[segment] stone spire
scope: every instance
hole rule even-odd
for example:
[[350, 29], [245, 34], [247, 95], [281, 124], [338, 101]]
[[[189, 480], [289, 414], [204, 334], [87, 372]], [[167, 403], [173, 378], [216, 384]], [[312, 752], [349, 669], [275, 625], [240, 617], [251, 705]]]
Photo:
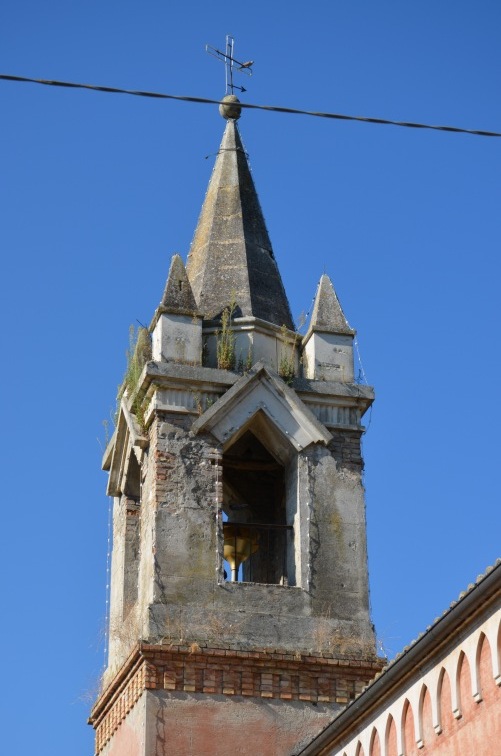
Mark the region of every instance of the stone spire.
[[324, 274], [321, 277], [316, 295], [311, 319], [310, 328], [325, 330], [334, 333], [350, 335], [354, 335], [355, 332], [351, 329], [347, 321], [331, 281], [328, 275]]
[[272, 248], [246, 156], [235, 120], [238, 114], [232, 111], [231, 117], [224, 111], [227, 123], [189, 254], [187, 265], [187, 273], [199, 310], [207, 320], [216, 319], [234, 298], [242, 317], [252, 316], [279, 326], [294, 327], [288, 302]]
[[197, 308], [195, 300], [182, 259], [177, 253], [172, 258], [167, 281], [160, 306], [162, 310], [182, 314], [192, 314], [196, 312]]

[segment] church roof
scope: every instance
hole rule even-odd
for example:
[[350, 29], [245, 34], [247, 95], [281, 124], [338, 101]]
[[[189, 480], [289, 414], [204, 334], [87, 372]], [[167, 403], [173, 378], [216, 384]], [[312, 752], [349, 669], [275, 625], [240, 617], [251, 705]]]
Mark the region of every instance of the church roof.
[[276, 262], [247, 159], [236, 123], [233, 119], [228, 119], [188, 257], [187, 272], [199, 311], [208, 319], [216, 319], [233, 300], [242, 316], [252, 316], [290, 329], [294, 327], [288, 302]]
[[347, 321], [331, 281], [328, 275], [323, 274], [320, 280], [314, 304], [311, 320], [310, 327], [331, 331], [335, 333], [353, 335], [354, 331], [350, 327]]

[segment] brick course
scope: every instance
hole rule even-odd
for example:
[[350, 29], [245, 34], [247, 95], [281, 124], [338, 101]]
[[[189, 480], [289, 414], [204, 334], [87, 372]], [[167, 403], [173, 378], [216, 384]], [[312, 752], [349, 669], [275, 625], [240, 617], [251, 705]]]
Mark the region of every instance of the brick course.
[[309, 655], [298, 657], [294, 655], [263, 650], [251, 652], [210, 648], [202, 648], [193, 654], [187, 646], [141, 644], [140, 643], [120, 672], [102, 694], [94, 707], [89, 720], [96, 730], [96, 754], [101, 751], [145, 690], [159, 690], [297, 701], [345, 704], [359, 693], [381, 668], [382, 661], [365, 662]]

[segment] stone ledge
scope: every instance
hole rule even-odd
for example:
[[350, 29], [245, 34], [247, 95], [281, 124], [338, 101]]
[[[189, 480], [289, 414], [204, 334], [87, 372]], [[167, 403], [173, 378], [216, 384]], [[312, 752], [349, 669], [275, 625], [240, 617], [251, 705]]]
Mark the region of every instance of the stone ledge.
[[[202, 366], [171, 362], [159, 362], [151, 361], [146, 364], [140, 380], [140, 393], [145, 393], [150, 384], [184, 387], [188, 383], [214, 390], [214, 385], [218, 386], [224, 391], [236, 383], [243, 375], [232, 371]], [[315, 401], [314, 397], [323, 396], [327, 399], [335, 397], [344, 398], [367, 408], [374, 401], [374, 392], [373, 388], [364, 384], [348, 383], [333, 381], [322, 381], [297, 377], [292, 380], [291, 388], [305, 401]], [[251, 375], [256, 366], [252, 366]]]

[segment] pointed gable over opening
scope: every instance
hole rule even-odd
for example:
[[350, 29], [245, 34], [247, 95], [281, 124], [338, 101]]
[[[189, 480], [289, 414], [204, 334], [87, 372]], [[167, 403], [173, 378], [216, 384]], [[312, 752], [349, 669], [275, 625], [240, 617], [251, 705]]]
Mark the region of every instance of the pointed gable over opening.
[[243, 316], [252, 316], [279, 326], [294, 327], [288, 302], [276, 262], [247, 159], [236, 123], [230, 118], [227, 123], [188, 258], [187, 272], [198, 307], [206, 319], [216, 319], [233, 299], [238, 305]]
[[[269, 434], [264, 428], [276, 429], [275, 437], [269, 448], [270, 452], [278, 452], [283, 443], [280, 438], [298, 452], [313, 443], [327, 445], [332, 437], [330, 433], [280, 377], [262, 363], [257, 363], [249, 374], [244, 376], [195, 422], [191, 428], [194, 433], [209, 431], [224, 446], [233, 444], [249, 426], [258, 425], [258, 436], [266, 444], [265, 440]], [[265, 426], [259, 418], [262, 415], [268, 419]]]

